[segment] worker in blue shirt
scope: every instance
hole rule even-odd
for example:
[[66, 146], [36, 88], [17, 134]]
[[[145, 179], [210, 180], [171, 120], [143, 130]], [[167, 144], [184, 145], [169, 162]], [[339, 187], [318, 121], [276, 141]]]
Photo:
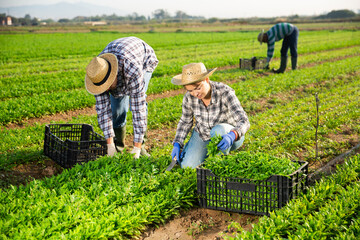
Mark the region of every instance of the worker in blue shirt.
[[269, 64], [273, 56], [275, 47], [275, 42], [283, 39], [281, 51], [281, 61], [280, 68], [276, 70], [272, 69], [276, 73], [282, 73], [285, 71], [287, 64], [287, 53], [290, 47], [291, 60], [292, 66], [292, 70], [295, 70], [297, 67], [297, 45], [298, 41], [299, 31], [297, 27], [289, 23], [277, 23], [266, 32], [265, 33], [263, 29], [258, 36], [258, 40], [261, 44], [264, 42], [268, 44], [267, 57], [267, 63], [265, 68], [269, 68]]

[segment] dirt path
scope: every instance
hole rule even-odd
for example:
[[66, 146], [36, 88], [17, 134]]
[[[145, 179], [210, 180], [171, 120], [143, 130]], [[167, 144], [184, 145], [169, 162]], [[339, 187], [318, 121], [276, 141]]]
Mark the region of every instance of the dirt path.
[[140, 238], [142, 240], [171, 240], [175, 239], [182, 240], [191, 240], [195, 239], [200, 240], [213, 240], [222, 239], [223, 236], [230, 236], [235, 233], [241, 228], [248, 231], [252, 229], [252, 224], [256, 224], [261, 217], [247, 214], [231, 213], [201, 208], [194, 208], [183, 212], [178, 216], [177, 216], [165, 224], [158, 227], [150, 227], [144, 232]]

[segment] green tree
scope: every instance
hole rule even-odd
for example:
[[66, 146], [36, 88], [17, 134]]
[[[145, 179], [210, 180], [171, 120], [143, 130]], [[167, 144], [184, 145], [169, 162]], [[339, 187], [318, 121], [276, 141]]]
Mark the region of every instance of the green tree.
[[61, 23], [66, 23], [70, 22], [70, 20], [66, 18], [61, 18], [63, 19], [59, 19], [58, 22]]
[[356, 17], [356, 13], [350, 10], [349, 10], [343, 9], [345, 10], [334, 10], [325, 15], [322, 15], [317, 18], [324, 19], [336, 19], [349, 18]]
[[158, 9], [156, 10], [155, 10], [153, 14], [152, 14], [155, 19], [160, 20], [169, 19], [170, 17], [169, 13], [166, 10], [162, 9]]

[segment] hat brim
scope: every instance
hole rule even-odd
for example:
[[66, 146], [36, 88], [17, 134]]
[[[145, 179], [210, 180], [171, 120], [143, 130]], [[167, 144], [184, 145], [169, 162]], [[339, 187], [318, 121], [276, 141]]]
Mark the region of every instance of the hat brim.
[[105, 83], [99, 86], [95, 85], [86, 74], [85, 79], [85, 83], [86, 89], [90, 94], [97, 95], [101, 94], [109, 89], [110, 87], [114, 82], [117, 76], [118, 70], [118, 62], [117, 58], [114, 54], [108, 53], [106, 53], [99, 56], [97, 56], [106, 60], [110, 63], [111, 67], [111, 71], [108, 78]]
[[264, 29], [262, 29], [261, 33], [259, 35], [258, 40], [260, 43], [260, 45], [262, 45], [264, 38], [263, 40], [264, 36]]
[[188, 85], [196, 83], [203, 80], [208, 77], [212, 75], [217, 68], [215, 68], [207, 71], [207, 72], [200, 75], [194, 79], [189, 80], [185, 80], [182, 78], [182, 74], [179, 74], [175, 76], [171, 79], [172, 84], [177, 85]]

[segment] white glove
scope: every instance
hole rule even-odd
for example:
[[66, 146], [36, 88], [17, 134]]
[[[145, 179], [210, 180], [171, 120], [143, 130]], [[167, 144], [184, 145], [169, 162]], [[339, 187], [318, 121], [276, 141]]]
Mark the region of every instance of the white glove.
[[107, 155], [110, 156], [114, 156], [117, 151], [116, 152], [115, 144], [113, 143], [109, 143], [111, 144], [107, 144]]
[[132, 149], [131, 154], [135, 154], [134, 157], [136, 159], [138, 159], [140, 156], [141, 148], [135, 147], [134, 145], [133, 151]]

